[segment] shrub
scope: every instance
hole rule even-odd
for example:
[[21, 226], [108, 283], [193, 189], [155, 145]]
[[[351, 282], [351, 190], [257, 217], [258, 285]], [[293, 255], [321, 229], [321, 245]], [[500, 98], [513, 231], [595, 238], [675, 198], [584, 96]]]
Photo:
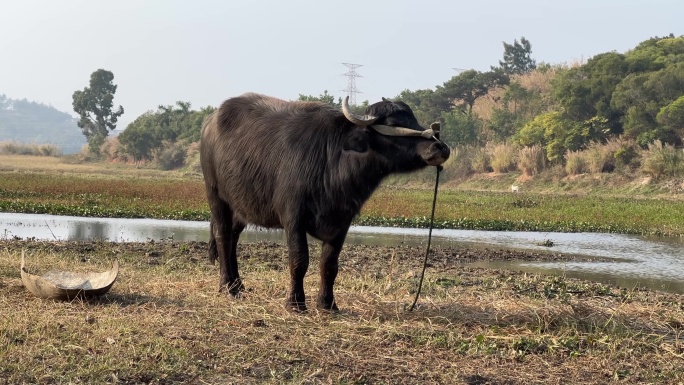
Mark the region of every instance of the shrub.
[[620, 144], [613, 154], [615, 161], [616, 167], [620, 168], [629, 167], [638, 167], [640, 162], [639, 156], [640, 150], [638, 146], [634, 140], [629, 140]]
[[93, 155], [88, 144], [86, 144], [81, 147], [79, 154], [81, 160], [86, 161], [94, 160], [97, 156]]
[[613, 154], [611, 152], [610, 148], [598, 142], [592, 142], [584, 152], [584, 157], [586, 161], [588, 173], [599, 174], [603, 172], [612, 172], [615, 167]]
[[663, 176], [676, 177], [684, 171], [684, 166], [683, 162], [684, 155], [681, 150], [676, 149], [673, 145], [663, 144], [661, 141], [658, 140], [648, 145], [648, 149], [643, 154], [642, 172], [657, 179]]
[[52, 157], [61, 156], [62, 154], [61, 150], [55, 145], [51, 144], [43, 144], [38, 146], [38, 149], [40, 154], [39, 155]]
[[87, 139], [88, 145], [91, 153], [94, 157], [101, 158], [102, 154], [99, 153], [100, 149], [107, 139], [106, 135], [99, 133], [94, 133], [89, 137]]
[[111, 137], [107, 138], [100, 148], [100, 153], [106, 160], [114, 162], [128, 162], [129, 158], [128, 154], [126, 154], [118, 138], [119, 137]]
[[483, 148], [471, 148], [471, 161], [472, 171], [478, 173], [486, 173], [492, 171], [491, 158], [488, 152]]
[[516, 166], [517, 150], [515, 146], [511, 144], [502, 143], [493, 146], [490, 151], [491, 161], [491, 166], [494, 171], [498, 173], [506, 173], [515, 170]]
[[0, 143], [0, 154], [13, 155], [23, 155], [46, 156], [51, 156], [53, 157], [62, 155], [60, 148], [53, 144], [25, 144], [12, 141], [4, 141]]
[[462, 146], [464, 145], [452, 147], [449, 159], [445, 162], [444, 167], [443, 176], [445, 180], [464, 180], [474, 172], [472, 164], [472, 157], [476, 150], [473, 146]]
[[202, 173], [200, 161], [200, 153], [199, 148], [200, 150], [199, 142], [192, 142], [188, 147], [186, 151], [186, 157], [185, 164], [187, 168], [188, 166], [189, 171], [198, 173]]
[[523, 172], [524, 175], [529, 176], [533, 176], [538, 174], [546, 168], [546, 155], [542, 145], [534, 145], [529, 147], [524, 147], [520, 152], [518, 158], [518, 169]]
[[18, 154], [18, 145], [16, 142], [8, 141], [2, 141], [4, 142], [0, 142], [0, 154]]
[[588, 163], [586, 158], [586, 154], [581, 151], [575, 151], [567, 150], [565, 157], [565, 170], [568, 174], [573, 175], [578, 175], [586, 172], [588, 168]]
[[165, 142], [162, 147], [155, 155], [155, 161], [160, 169], [165, 170], [169, 170], [179, 168], [183, 166], [185, 160], [186, 152], [183, 143], [177, 142], [175, 143]]

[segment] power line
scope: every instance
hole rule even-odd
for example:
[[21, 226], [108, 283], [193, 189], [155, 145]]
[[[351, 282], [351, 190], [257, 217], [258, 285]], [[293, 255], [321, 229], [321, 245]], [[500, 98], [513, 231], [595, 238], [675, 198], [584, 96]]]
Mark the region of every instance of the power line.
[[355, 71], [356, 69], [362, 66], [362, 64], [342, 63], [344, 65], [349, 68], [349, 71], [342, 75], [348, 77], [347, 89], [341, 90], [348, 93], [350, 100], [350, 104], [355, 105], [356, 103], [356, 95], [362, 92], [357, 89], [356, 82], [356, 78], [363, 77]]

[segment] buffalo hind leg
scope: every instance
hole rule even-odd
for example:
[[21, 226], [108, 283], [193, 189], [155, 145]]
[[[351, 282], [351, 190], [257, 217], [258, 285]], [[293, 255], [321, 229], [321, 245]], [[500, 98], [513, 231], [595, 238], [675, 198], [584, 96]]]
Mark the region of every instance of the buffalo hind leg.
[[300, 229], [291, 229], [286, 231], [288, 250], [288, 255], [290, 275], [291, 279], [290, 292], [287, 299], [286, 305], [288, 309], [297, 312], [303, 312], [307, 310], [305, 301], [304, 284], [304, 278], [308, 269], [309, 261], [309, 253], [306, 235], [306, 232]]
[[244, 289], [239, 277], [237, 262], [237, 258], [234, 251], [237, 239], [233, 242], [233, 214], [230, 206], [217, 197], [213, 197], [214, 199], [209, 198], [211, 211], [211, 223], [210, 228], [212, 233], [209, 246], [210, 254], [210, 258], [214, 258], [219, 260], [219, 268], [220, 274], [219, 287], [219, 291], [226, 289], [234, 296]]
[[320, 275], [320, 283], [317, 301], [317, 306], [319, 309], [328, 310], [336, 312], [338, 309], [334, 298], [333, 287], [339, 268], [338, 262], [340, 253], [346, 236], [346, 232], [332, 241], [323, 243], [321, 257], [319, 265]]
[[237, 293], [241, 292], [245, 290], [244, 286], [239, 275], [238, 265], [237, 258], [237, 247], [239, 239], [241, 232], [245, 229], [245, 224], [234, 218], [233, 217], [233, 222], [231, 236], [231, 251], [230, 255], [232, 259], [232, 266], [234, 266], [234, 277], [233, 282], [230, 287], [232, 289], [235, 287], [235, 290], [229, 290], [231, 294], [235, 295]]

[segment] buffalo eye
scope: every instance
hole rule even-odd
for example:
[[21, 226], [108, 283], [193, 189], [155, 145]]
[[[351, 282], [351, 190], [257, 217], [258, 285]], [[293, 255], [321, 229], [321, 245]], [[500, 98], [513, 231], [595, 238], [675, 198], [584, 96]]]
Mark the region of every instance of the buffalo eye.
[[362, 153], [368, 151], [368, 142], [366, 133], [360, 130], [356, 130], [347, 136], [343, 145], [343, 149], [346, 151], [353, 151]]

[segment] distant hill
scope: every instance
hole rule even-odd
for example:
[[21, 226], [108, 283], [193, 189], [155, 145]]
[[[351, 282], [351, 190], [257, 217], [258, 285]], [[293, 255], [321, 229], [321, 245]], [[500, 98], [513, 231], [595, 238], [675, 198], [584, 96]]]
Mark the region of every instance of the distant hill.
[[14, 141], [29, 144], [53, 144], [61, 148], [64, 154], [77, 153], [86, 142], [85, 138], [77, 124], [77, 120], [67, 113], [58, 110], [51, 106], [26, 100], [18, 100], [9, 98], [3, 94], [0, 94], [0, 141]]

